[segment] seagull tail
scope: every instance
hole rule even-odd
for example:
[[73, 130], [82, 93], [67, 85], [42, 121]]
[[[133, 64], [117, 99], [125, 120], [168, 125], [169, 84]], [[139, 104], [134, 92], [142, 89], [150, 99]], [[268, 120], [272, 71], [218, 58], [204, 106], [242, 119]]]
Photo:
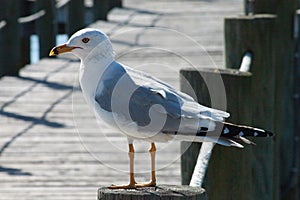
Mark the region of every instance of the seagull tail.
[[250, 145], [255, 145], [255, 143], [244, 137], [269, 137], [274, 136], [274, 133], [273, 133], [269, 131], [257, 128], [255, 128], [247, 126], [237, 125], [225, 122], [217, 122], [217, 128], [219, 125], [219, 130], [221, 129], [222, 131], [219, 139], [217, 143], [226, 146], [232, 146], [240, 148], [244, 148], [242, 147], [244, 146], [239, 143], [244, 143]]
[[243, 143], [251, 145], [255, 145], [255, 143], [244, 137], [270, 137], [274, 135], [272, 132], [257, 128], [255, 128], [247, 126], [237, 125], [225, 122], [215, 122], [216, 126], [214, 131], [207, 131], [207, 128], [201, 128], [201, 131], [197, 133], [197, 136], [201, 136], [195, 140], [201, 140], [203, 136], [204, 138], [205, 136], [207, 141], [208, 140], [207, 138], [211, 138], [211, 142], [217, 143], [224, 146], [231, 146], [241, 148], [244, 146], [239, 143]]
[[[247, 126], [237, 125], [225, 122], [217, 122], [217, 128], [218, 126], [222, 128], [221, 136], [226, 137], [231, 137], [235, 136], [244, 137], [270, 137], [274, 135], [275, 134], [269, 131], [257, 128], [255, 128]], [[220, 131], [220, 128], [219, 129]]]
[[202, 142], [210, 142], [219, 144], [224, 146], [233, 147], [243, 148], [242, 144], [255, 145], [255, 143], [244, 137], [271, 137], [275, 134], [269, 131], [257, 128], [247, 126], [231, 124], [232, 123], [215, 121], [215, 126], [213, 131], [209, 131], [209, 128], [205, 127], [200, 127], [200, 131], [195, 134], [197, 135], [182, 133], [176, 133], [176, 138], [181, 141]]

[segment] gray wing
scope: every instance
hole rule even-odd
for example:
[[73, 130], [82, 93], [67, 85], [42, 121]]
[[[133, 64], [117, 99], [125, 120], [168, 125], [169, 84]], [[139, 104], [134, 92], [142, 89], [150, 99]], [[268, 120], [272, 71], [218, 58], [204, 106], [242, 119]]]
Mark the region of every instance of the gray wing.
[[[178, 130], [178, 124], [180, 123], [181, 113], [181, 102], [176, 95], [169, 92], [159, 91], [148, 87], [142, 86], [133, 86], [133, 82], [130, 83], [130, 80], [120, 82], [126, 82], [126, 84], [114, 84], [114, 81], [108, 80], [100, 83], [101, 86], [97, 89], [95, 100], [99, 104], [101, 108], [109, 112], [115, 113], [124, 117], [128, 123], [134, 122], [140, 127], [144, 127], [149, 126], [152, 122], [152, 126], [155, 125], [153, 119], [160, 119], [165, 121], [164, 125], [161, 130], [168, 130], [169, 132]], [[131, 90], [133, 92], [128, 92]]]
[[212, 120], [208, 117], [204, 117], [200, 114], [192, 116], [184, 114], [185, 110], [183, 108], [184, 101], [175, 93], [165, 90], [160, 90], [144, 86], [137, 86], [132, 93], [128, 92], [131, 89], [128, 89], [128, 83], [120, 85], [118, 89], [111, 87], [112, 80], [102, 83], [101, 90], [102, 92], [97, 94], [96, 99], [101, 108], [107, 111], [112, 112], [121, 116], [129, 123], [135, 122], [141, 130], [150, 131], [158, 131], [172, 134], [183, 133], [193, 133], [197, 132], [203, 128], [209, 129]]
[[[129, 103], [129, 109], [130, 117], [140, 126], [149, 126], [154, 127], [161, 126], [161, 132], [173, 132], [178, 131], [182, 115], [181, 114], [181, 102], [179, 98], [174, 94], [169, 92], [156, 90], [152, 88], [142, 86], [142, 87], [137, 88], [131, 97]], [[163, 125], [160, 121], [164, 121]], [[159, 121], [156, 120], [159, 119]]]
[[197, 118], [208, 117], [215, 121], [223, 121], [225, 117], [226, 118], [230, 116], [230, 114], [226, 112], [219, 110], [207, 107], [202, 105], [197, 102], [190, 96], [173, 88], [173, 87], [162, 81], [148, 74], [123, 66], [127, 70], [126, 71], [137, 85], [145, 85], [153, 90], [157, 91], [162, 94], [165, 92], [173, 94], [173, 96], [176, 96], [181, 103], [181, 115], [184, 117], [193, 118]]
[[[189, 96], [176, 90], [170, 86], [151, 76], [135, 70], [126, 68], [117, 63], [111, 70], [106, 72], [105, 76], [110, 78], [101, 80], [98, 86], [95, 99], [102, 109], [121, 115], [129, 122], [134, 122], [140, 127], [146, 127], [150, 124], [156, 126], [161, 126], [161, 132], [175, 133], [184, 131], [185, 132], [193, 132], [198, 131], [199, 128], [206, 127], [209, 131], [212, 121], [219, 121], [229, 115], [225, 112], [205, 107], [197, 103]], [[163, 125], [160, 125], [161, 121], [165, 121]]]

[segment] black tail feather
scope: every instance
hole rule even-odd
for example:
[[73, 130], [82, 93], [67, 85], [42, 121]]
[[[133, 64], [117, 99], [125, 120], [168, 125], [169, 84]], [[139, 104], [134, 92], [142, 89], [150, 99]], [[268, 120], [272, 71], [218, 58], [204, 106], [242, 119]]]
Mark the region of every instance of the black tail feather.
[[230, 138], [238, 136], [241, 137], [270, 137], [274, 135], [272, 132], [257, 128], [250, 127], [248, 126], [236, 125], [231, 123], [225, 122], [215, 122], [216, 124], [215, 130], [210, 132], [206, 131], [209, 130], [205, 127], [201, 127], [196, 135], [199, 136], [209, 136], [207, 135], [214, 136], [219, 136], [226, 137]]
[[222, 136], [226, 137], [226, 136], [230, 137], [234, 136], [247, 137], [270, 137], [274, 135], [272, 132], [257, 128], [253, 128], [253, 127], [237, 125], [225, 122], [217, 122], [217, 127], [216, 129], [222, 130], [221, 135]]

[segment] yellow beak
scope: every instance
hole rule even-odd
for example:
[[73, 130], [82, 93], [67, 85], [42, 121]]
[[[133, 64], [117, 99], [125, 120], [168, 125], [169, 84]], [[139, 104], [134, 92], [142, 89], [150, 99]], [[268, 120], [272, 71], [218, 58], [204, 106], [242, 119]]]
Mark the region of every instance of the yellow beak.
[[70, 47], [65, 44], [63, 44], [58, 46], [57, 46], [52, 49], [49, 54], [49, 56], [59, 55], [60, 54], [70, 52], [74, 49], [78, 47]]

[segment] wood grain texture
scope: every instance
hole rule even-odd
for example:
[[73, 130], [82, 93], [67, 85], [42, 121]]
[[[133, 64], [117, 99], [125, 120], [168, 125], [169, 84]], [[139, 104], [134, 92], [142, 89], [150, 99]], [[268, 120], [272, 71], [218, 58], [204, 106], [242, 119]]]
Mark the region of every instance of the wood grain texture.
[[293, 109], [293, 88], [295, 87], [293, 81], [294, 74], [293, 74], [295, 46], [296, 42], [293, 36], [295, 28], [294, 25], [294, 18], [297, 8], [299, 8], [299, 1], [295, 0], [265, 0], [254, 3], [254, 10], [256, 14], [265, 13], [270, 13], [277, 16], [276, 25], [275, 29], [273, 33], [275, 37], [280, 39], [276, 40], [275, 46], [276, 52], [276, 61], [274, 66], [275, 72], [276, 94], [275, 101], [275, 131], [277, 134], [277, 141], [279, 159], [277, 161], [279, 166], [278, 169], [278, 181], [280, 181], [280, 199], [289, 200], [300, 199], [300, 194], [299, 185], [300, 175], [295, 173], [295, 168], [299, 170], [299, 166], [292, 166], [294, 161], [299, 162], [299, 158], [295, 158], [299, 153], [294, 152], [294, 131], [293, 118], [299, 116], [294, 116]]
[[[253, 156], [253, 146], [248, 146], [243, 149], [230, 148], [217, 145], [214, 148], [213, 153], [208, 168], [204, 184], [210, 199], [253, 199], [253, 191], [255, 187], [255, 184], [252, 171], [256, 170], [252, 168]], [[252, 112], [251, 99], [251, 73], [241, 72], [234, 70], [217, 70], [201, 70], [197, 71], [193, 70], [181, 70], [181, 74], [188, 80], [198, 96], [198, 101], [202, 104], [209, 106], [211, 106], [211, 96], [216, 96], [212, 93], [220, 94], [221, 88], [209, 91], [207, 84], [212, 84], [218, 82], [218, 79], [222, 78], [226, 91], [227, 111], [231, 113], [231, 117], [226, 121], [228, 121], [238, 124], [244, 124], [249, 125], [251, 122]], [[182, 142], [182, 149], [189, 145], [191, 145], [182, 156], [182, 176], [183, 184], [188, 184], [191, 177], [197, 156], [201, 145], [196, 143], [192, 143]], [[185, 91], [185, 84], [181, 84], [182, 91]]]
[[125, 200], [153, 200], [151, 199], [160, 200], [205, 200], [207, 199], [204, 188], [194, 187], [185, 186], [163, 185], [159, 185], [155, 187], [150, 187], [137, 189], [125, 190], [122, 189], [116, 190], [107, 189], [107, 187], [102, 187], [98, 189], [98, 200], [116, 200], [120, 199]]
[[[252, 16], [248, 16], [225, 18], [225, 50], [226, 66], [229, 68], [238, 68], [242, 57], [245, 52], [249, 51], [253, 53], [253, 61], [251, 65], [250, 71], [252, 74], [251, 95], [252, 116], [250, 125], [272, 131], [276, 133], [275, 128], [275, 111], [276, 73], [275, 75], [277, 57], [279, 56], [276, 52], [278, 39], [274, 33], [276, 25], [276, 16], [272, 15], [256, 15]], [[254, 188], [254, 199], [279, 199], [278, 165], [277, 158], [278, 140], [255, 140], [259, 148], [254, 149], [254, 156], [253, 165], [255, 166], [253, 172], [254, 181], [257, 187]]]
[[[228, 121], [239, 124], [244, 124], [269, 130], [274, 132], [275, 88], [275, 71], [276, 53], [273, 33], [275, 25], [275, 17], [271, 15], [261, 15], [257, 16], [248, 16], [225, 18], [225, 47], [226, 67], [239, 68], [242, 57], [246, 51], [251, 51], [254, 56], [250, 71], [252, 75], [251, 79], [233, 74], [230, 76], [220, 73], [210, 73], [194, 71], [181, 71], [183, 76], [189, 81], [198, 97], [199, 102], [209, 106], [212, 99], [212, 92], [205, 89], [205, 85], [218, 83], [217, 78], [221, 74], [225, 86], [227, 99], [227, 111], [232, 114]], [[247, 147], [243, 150], [218, 146], [215, 147], [208, 169], [207, 176], [205, 180], [205, 187], [210, 198], [217, 199], [221, 197], [224, 199], [279, 199], [279, 194], [277, 164], [276, 157], [277, 147], [272, 139], [261, 138], [253, 140], [258, 145]], [[195, 157], [193, 162], [182, 164], [190, 169], [183, 168], [183, 173], [190, 171], [194, 164]], [[218, 95], [220, 93], [220, 87], [213, 87]], [[183, 155], [191, 155], [196, 156], [196, 153], [187, 152]], [[191, 161], [183, 158], [182, 163]], [[186, 91], [183, 85], [181, 90]], [[191, 150], [199, 148], [198, 145]], [[207, 97], [211, 97], [210, 101]], [[220, 108], [225, 105], [220, 105]]]
[[56, 2], [53, 0], [46, 1], [42, 0], [37, 0], [35, 4], [35, 9], [36, 11], [45, 10], [46, 14], [42, 17], [36, 20], [36, 32], [39, 37], [39, 52], [40, 58], [48, 57], [49, 53], [49, 48], [56, 45], [57, 25], [57, 17], [55, 5]]
[[19, 0], [5, 0], [1, 1], [0, 12], [0, 18], [5, 21], [6, 25], [0, 30], [0, 77], [4, 75], [18, 75], [18, 72], [22, 65], [21, 58], [21, 53], [19, 48], [21, 44], [20, 33], [20, 27], [17, 20], [20, 14], [20, 7], [18, 6]]
[[70, 36], [77, 31], [85, 27], [85, 9], [84, 0], [75, 0], [71, 1], [70, 1], [67, 6], [68, 12], [68, 20], [66, 24], [66, 31], [69, 36]]

